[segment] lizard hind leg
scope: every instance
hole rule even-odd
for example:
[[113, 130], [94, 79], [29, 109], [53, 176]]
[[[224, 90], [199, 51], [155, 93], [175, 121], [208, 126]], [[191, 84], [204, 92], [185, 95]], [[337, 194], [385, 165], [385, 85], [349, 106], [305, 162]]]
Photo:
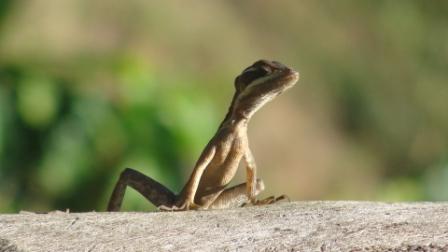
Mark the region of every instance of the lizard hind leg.
[[[243, 183], [238, 185], [225, 189], [214, 202], [210, 205], [209, 209], [218, 209], [231, 208], [240, 207], [246, 205], [248, 201], [250, 201], [249, 197], [247, 197], [247, 193], [246, 189], [247, 187], [247, 183]], [[255, 197], [265, 189], [264, 182], [260, 179], [256, 179], [255, 190]]]
[[151, 178], [137, 171], [130, 168], [126, 168], [121, 174], [119, 179], [114, 189], [108, 204], [107, 211], [118, 211], [120, 210], [125, 193], [126, 187], [129, 186], [136, 190], [157, 207], [166, 206], [172, 206], [177, 196], [167, 188], [158, 182]]

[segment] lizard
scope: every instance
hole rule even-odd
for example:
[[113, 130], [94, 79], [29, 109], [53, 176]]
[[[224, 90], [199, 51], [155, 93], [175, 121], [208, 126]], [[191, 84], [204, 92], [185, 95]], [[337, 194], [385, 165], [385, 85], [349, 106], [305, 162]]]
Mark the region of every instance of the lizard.
[[[160, 210], [171, 211], [213, 209], [220, 209], [250, 204], [255, 205], [270, 204], [286, 197], [285, 195], [276, 198], [272, 196], [259, 201], [256, 197], [265, 188], [262, 180], [257, 178], [255, 161], [249, 147], [247, 131], [248, 123], [254, 113], [267, 103], [286, 90], [295, 85], [299, 78], [298, 72], [276, 61], [259, 60], [243, 70], [234, 80], [235, 92], [226, 116], [219, 126], [215, 134], [204, 148], [187, 182], [179, 194], [174, 193], [162, 184], [147, 176], [131, 168], [127, 168], [123, 170], [115, 186], [107, 207], [107, 211], [119, 211], [121, 207], [127, 185], [136, 190]], [[242, 159], [246, 168], [246, 182], [226, 189], [235, 174]]]

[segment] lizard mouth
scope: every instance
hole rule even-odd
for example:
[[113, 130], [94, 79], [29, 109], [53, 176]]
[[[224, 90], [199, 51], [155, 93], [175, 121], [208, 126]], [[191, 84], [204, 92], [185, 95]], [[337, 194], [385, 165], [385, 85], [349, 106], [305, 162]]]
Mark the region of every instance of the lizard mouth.
[[297, 82], [299, 78], [299, 72], [298, 72], [292, 69], [288, 68], [284, 71], [284, 72], [283, 76], [279, 78], [286, 80], [287, 81], [292, 81]]
[[[299, 79], [299, 73], [291, 68], [286, 67], [278, 69], [275, 69], [269, 79], [269, 75], [266, 80], [262, 78], [259, 83], [252, 84], [251, 88], [259, 91], [255, 93], [259, 94], [257, 95], [263, 94], [268, 96], [271, 95], [274, 97], [282, 93], [286, 90], [292, 87], [296, 84]], [[264, 96], [259, 96], [262, 97]]]
[[287, 69], [282, 70], [278, 77], [277, 78], [277, 82], [281, 83], [281, 86], [280, 84], [281, 89], [287, 89], [291, 87], [296, 84], [299, 79], [299, 72], [289, 68], [285, 68]]

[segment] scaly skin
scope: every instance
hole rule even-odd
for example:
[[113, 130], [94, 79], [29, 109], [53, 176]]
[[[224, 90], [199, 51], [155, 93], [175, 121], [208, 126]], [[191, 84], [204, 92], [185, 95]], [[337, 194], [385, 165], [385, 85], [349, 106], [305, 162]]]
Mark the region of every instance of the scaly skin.
[[[235, 80], [235, 93], [228, 112], [216, 133], [202, 152], [189, 179], [179, 195], [176, 195], [159, 183], [134, 170], [128, 168], [123, 171], [111, 197], [108, 207], [108, 211], [119, 211], [126, 187], [129, 185], [138, 191], [161, 210], [181, 210], [219, 208], [225, 208], [239, 205], [249, 202], [254, 205], [271, 203], [285, 196], [277, 198], [272, 197], [262, 200], [257, 200], [256, 196], [265, 188], [263, 182], [256, 178], [256, 164], [249, 148], [247, 132], [247, 126], [250, 119], [257, 110], [283, 92], [295, 85], [299, 78], [299, 73], [278, 62], [263, 60], [259, 60], [244, 70]], [[246, 166], [247, 178], [245, 183], [230, 188], [226, 188], [234, 176], [242, 159]]]

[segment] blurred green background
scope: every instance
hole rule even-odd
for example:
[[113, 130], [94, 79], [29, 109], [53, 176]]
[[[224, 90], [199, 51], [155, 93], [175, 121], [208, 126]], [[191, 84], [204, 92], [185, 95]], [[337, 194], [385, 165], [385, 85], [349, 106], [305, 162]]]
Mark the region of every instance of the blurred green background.
[[[15, 212], [20, 210], [43, 211], [69, 208], [73, 211], [104, 210], [115, 181], [123, 168], [132, 167], [160, 181], [177, 192], [182, 187], [202, 149], [211, 137], [225, 114], [233, 92], [233, 80], [244, 68], [260, 58], [275, 59], [296, 69], [302, 74], [299, 84], [257, 113], [249, 126], [250, 145], [258, 164], [259, 176], [265, 180], [266, 190], [263, 196], [287, 194], [294, 200], [380, 200], [385, 201], [448, 200], [448, 1], [442, 1], [243, 1], [179, 1], [101, 0], [27, 1], [0, 0], [0, 212]], [[146, 211], [154, 208], [133, 190], [128, 190], [123, 210]], [[244, 180], [244, 169], [240, 170], [234, 184]]]

